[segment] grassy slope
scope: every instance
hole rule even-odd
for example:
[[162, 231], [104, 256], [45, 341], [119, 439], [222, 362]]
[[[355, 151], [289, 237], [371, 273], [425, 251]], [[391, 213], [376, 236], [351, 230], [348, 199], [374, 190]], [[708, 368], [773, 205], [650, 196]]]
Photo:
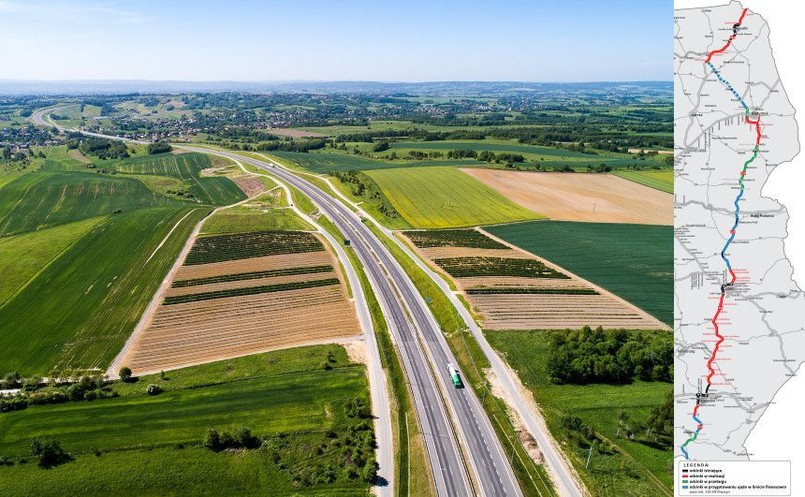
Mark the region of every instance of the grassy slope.
[[395, 169], [371, 171], [367, 173], [376, 181], [395, 208], [413, 228], [436, 228], [461, 227], [492, 224], [540, 218], [540, 215], [516, 205], [494, 190], [455, 168], [445, 167], [430, 167], [426, 168]]
[[673, 261], [672, 226], [541, 221], [488, 228], [489, 232], [520, 247], [559, 265], [580, 276], [618, 295], [670, 325], [673, 319], [672, 299], [673, 295], [672, 267]]
[[208, 208], [197, 208], [181, 223], [151, 260], [147, 260], [174, 225], [191, 209], [171, 207], [140, 210], [111, 217], [91, 230], [49, 266], [19, 294], [0, 308], [0, 321], [3, 325], [0, 337], [0, 349], [15, 352], [0, 355], [0, 371], [18, 370], [24, 374], [45, 374], [55, 367], [105, 367], [115, 355], [133, 328], [163, 276], [171, 265], [195, 223], [208, 212]]
[[3, 187], [0, 202], [0, 235], [11, 235], [103, 215], [110, 215], [116, 210], [127, 212], [141, 208], [162, 205], [176, 205], [177, 202], [151, 192], [140, 182], [135, 179], [79, 172], [43, 172], [22, 176]]
[[[139, 155], [125, 160], [97, 161], [100, 170], [127, 169], [138, 175], [92, 173], [63, 146], [44, 149], [47, 156], [39, 170], [33, 170], [5, 184], [0, 192], [0, 228], [1, 262], [11, 267], [0, 290], [0, 349], [14, 352], [0, 355], [0, 372], [18, 369], [24, 374], [49, 374], [52, 368], [105, 367], [125, 340], [195, 224], [208, 212], [211, 204], [223, 205], [246, 197], [227, 177], [199, 178], [199, 171], [212, 165], [211, 159], [199, 154], [152, 156]], [[147, 176], [157, 180], [166, 179], [192, 184], [196, 200], [180, 201], [152, 191], [138, 179]], [[147, 260], [175, 225], [175, 230], [152, 259]], [[192, 210], [191, 214], [177, 225], [178, 221]], [[7, 297], [18, 290], [13, 299]]]
[[3, 259], [11, 262], [3, 268], [3, 276], [0, 280], [0, 306], [40, 271], [50, 262], [93, 227], [102, 221], [105, 217], [96, 217], [34, 232], [8, 237], [0, 237], [0, 253]]
[[[594, 495], [617, 495], [628, 496], [661, 495], [664, 487], [669, 494], [673, 484], [671, 471], [672, 457], [671, 451], [616, 436], [620, 411], [626, 411], [633, 421], [645, 420], [651, 408], [662, 403], [664, 395], [672, 387], [668, 383], [640, 381], [625, 385], [557, 385], [549, 381], [546, 371], [548, 344], [543, 332], [486, 332], [489, 341], [497, 350], [501, 351], [527, 387], [532, 391], [545, 416], [550, 430], [562, 444], [564, 449]], [[590, 471], [584, 469], [587, 451], [565, 442], [563, 429], [560, 422], [563, 415], [578, 416], [599, 433], [613, 442], [626, 454], [593, 454]]]
[[623, 170], [613, 172], [616, 176], [668, 193], [674, 193], [674, 170], [642, 170], [638, 171], [632, 170]]
[[249, 207], [239, 206], [220, 211], [203, 223], [202, 234], [218, 234], [275, 230], [314, 230], [311, 226], [290, 209], [286, 208], [276, 208], [265, 211]]
[[[368, 486], [360, 482], [341, 482], [305, 490], [294, 488], [289, 475], [271, 462], [266, 452], [214, 453], [200, 447], [205, 431], [211, 427], [230, 431], [247, 425], [257, 436], [286, 432], [298, 445], [297, 463], [315, 462], [325, 456], [315, 456], [305, 445], [322, 443], [324, 430], [331, 429], [341, 438], [346, 434], [344, 403], [351, 398], [368, 396], [368, 389], [363, 366], [350, 363], [343, 348], [335, 345], [283, 350], [169, 372], [164, 380], [157, 375], [142, 378], [138, 383], [117, 386], [120, 398], [32, 407], [22, 411], [0, 415], [0, 454], [16, 458], [27, 453], [29, 440], [35, 435], [52, 435], [77, 459], [51, 470], [42, 470], [32, 463], [0, 468], [0, 495], [28, 495], [33, 491], [38, 495], [194, 495], [198, 494], [233, 495], [286, 495], [296, 492], [306, 495], [365, 495]], [[146, 386], [152, 383], [160, 384], [166, 392], [154, 397], [145, 395]], [[320, 365], [330, 353], [333, 357], [332, 370], [323, 370]], [[92, 455], [96, 449], [102, 452], [101, 456]]]
[[190, 191], [203, 203], [215, 205], [225, 205], [237, 202], [246, 198], [245, 194], [230, 180], [224, 177], [199, 177], [199, 172], [205, 169], [213, 167], [213, 160], [207, 155], [195, 153], [185, 154], [163, 154], [138, 157], [114, 164], [114, 169], [121, 173], [166, 176], [177, 178], [190, 185]]

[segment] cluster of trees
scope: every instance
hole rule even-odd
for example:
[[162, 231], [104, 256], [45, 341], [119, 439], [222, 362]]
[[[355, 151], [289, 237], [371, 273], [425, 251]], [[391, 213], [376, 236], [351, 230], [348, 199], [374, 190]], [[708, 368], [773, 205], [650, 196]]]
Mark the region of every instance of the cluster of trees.
[[[293, 140], [274, 142], [264, 142], [257, 144], [253, 150], [264, 151], [291, 152], [308, 152], [312, 150], [319, 150], [327, 146], [327, 141], [319, 138], [315, 138], [308, 140]], [[243, 150], [247, 150], [245, 145]]]
[[351, 191], [354, 196], [368, 200], [377, 206], [378, 211], [388, 218], [393, 219], [398, 218], [399, 214], [382, 192], [379, 186], [369, 176], [362, 172], [356, 171], [346, 171], [344, 172], [334, 172], [333, 175], [340, 181], [350, 186]]
[[0, 386], [10, 389], [21, 388], [20, 392], [12, 396], [0, 398], [0, 412], [7, 412], [25, 409], [30, 405], [52, 404], [83, 400], [88, 401], [104, 398], [114, 397], [118, 395], [101, 376], [82, 376], [73, 382], [66, 382], [54, 385], [49, 385], [43, 382], [40, 377], [21, 378], [18, 373], [9, 373], [4, 378]]
[[122, 141], [91, 137], [86, 137], [78, 133], [69, 133], [67, 140], [67, 145], [68, 149], [77, 149], [83, 154], [88, 155], [92, 155], [100, 159], [121, 159], [129, 157], [128, 148]]
[[37, 459], [40, 467], [45, 468], [51, 468], [68, 461], [72, 459], [71, 455], [63, 450], [58, 440], [47, 438], [37, 437], [32, 440], [30, 447], [30, 454]]
[[580, 330], [569, 330], [551, 333], [549, 343], [550, 352], [547, 364], [547, 371], [552, 381], [559, 383], [585, 384], [590, 383], [623, 383], [632, 381], [636, 378], [644, 380], [669, 381], [673, 378], [673, 343], [671, 334], [661, 332], [653, 333], [619, 330], [603, 330], [600, 326], [594, 330], [586, 326]]
[[445, 155], [441, 152], [435, 151], [431, 151], [427, 152], [415, 150], [410, 150], [407, 155], [411, 158], [417, 160], [422, 160], [430, 158], [432, 159], [441, 158]]
[[588, 165], [587, 168], [588, 172], [603, 173], [612, 171], [612, 167], [604, 163], [600, 163], [600, 164], [596, 166]]
[[254, 449], [262, 446], [262, 441], [257, 437], [252, 434], [250, 428], [242, 427], [233, 433], [222, 431], [220, 432], [215, 429], [209, 429], [206, 434], [203, 443], [204, 447], [215, 452], [219, 452], [228, 449]]
[[166, 153], [172, 151], [172, 147], [169, 143], [162, 141], [156, 141], [158, 142], [151, 143], [147, 146], [147, 150], [148, 154], [155, 154]]

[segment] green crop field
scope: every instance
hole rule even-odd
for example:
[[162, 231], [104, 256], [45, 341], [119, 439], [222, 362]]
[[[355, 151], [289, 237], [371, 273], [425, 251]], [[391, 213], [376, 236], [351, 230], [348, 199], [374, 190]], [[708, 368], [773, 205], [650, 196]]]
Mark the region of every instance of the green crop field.
[[565, 159], [573, 158], [587, 160], [596, 157], [589, 154], [542, 146], [520, 144], [515, 141], [491, 140], [462, 140], [452, 141], [442, 140], [429, 142], [396, 142], [391, 144], [392, 149], [437, 150], [443, 151], [452, 150], [471, 150], [480, 151], [487, 150], [493, 152], [508, 152], [541, 156], [547, 156]]
[[[28, 168], [0, 186], [0, 262], [5, 269], [0, 288], [0, 350], [13, 352], [0, 354], [0, 373], [16, 370], [28, 375], [46, 375], [57, 369], [106, 367], [119, 350], [195, 225], [215, 206], [245, 198], [239, 188], [228, 178], [200, 178], [199, 171], [212, 165], [211, 159], [199, 154], [150, 156], [139, 155], [128, 159], [97, 161], [94, 168], [65, 147], [43, 148], [46, 158], [37, 160]], [[188, 199], [161, 193], [147, 183], [152, 179], [192, 184], [193, 197]], [[115, 173], [119, 169], [137, 173], [131, 175]]]
[[274, 151], [269, 154], [284, 159], [297, 166], [315, 173], [324, 174], [352, 171], [364, 171], [378, 169], [404, 168], [438, 166], [474, 166], [487, 164], [486, 163], [471, 159], [457, 160], [377, 160], [349, 154], [345, 152], [311, 152], [307, 153], [293, 152], [280, 152]]
[[[138, 210], [109, 217], [90, 230], [41, 272], [21, 291], [0, 307], [0, 350], [14, 352], [0, 354], [0, 372], [17, 370], [28, 375], [49, 373], [54, 368], [89, 367], [106, 367], [117, 353], [134, 327], [164, 275], [170, 267], [193, 227], [210, 209], [204, 208], [163, 207]], [[174, 230], [160, 249], [156, 249], [175, 225]]]
[[289, 152], [271, 152], [271, 155], [284, 159], [313, 172], [320, 173], [329, 173], [333, 172], [357, 170], [379, 169], [393, 167], [391, 164], [361, 157], [335, 153], [311, 153]]
[[[671, 495], [673, 454], [671, 450], [654, 443], [628, 439], [618, 432], [620, 411], [627, 412], [630, 423], [646, 421], [652, 407], [662, 404], [665, 394], [673, 388], [669, 383], [653, 381], [648, 382], [640, 381], [621, 385], [599, 384], [577, 385], [551, 383], [546, 370], [549, 351], [548, 341], [545, 332], [518, 331], [514, 332], [499, 332], [485, 331], [486, 335], [493, 346], [502, 353], [534, 396], [542, 411], [550, 430], [581, 475], [592, 495], [605, 495], [633, 497]], [[588, 452], [567, 439], [561, 421], [563, 416], [577, 416], [626, 455], [615, 451], [593, 452], [589, 469], [584, 469]]]
[[628, 180], [668, 193], [673, 193], [674, 189], [674, 171], [669, 169], [661, 170], [626, 170], [614, 171], [613, 174]]
[[[141, 378], [139, 382], [113, 386], [120, 397], [50, 405], [30, 406], [25, 410], [0, 414], [0, 454], [17, 463], [11, 466], [0, 465], [0, 495], [302, 495], [366, 495], [369, 487], [358, 474], [348, 475], [350, 467], [359, 470], [357, 450], [368, 456], [364, 433], [359, 425], [363, 420], [348, 417], [346, 405], [351, 399], [368, 399], [368, 389], [364, 366], [350, 362], [342, 346], [326, 345], [285, 350], [203, 365]], [[268, 437], [269, 443], [261, 449], [215, 452], [201, 446], [207, 429], [232, 432], [243, 427], [249, 427], [255, 437]], [[33, 461], [22, 465], [18, 459], [27, 455], [33, 435], [57, 438], [74, 459], [50, 470], [41, 469]], [[324, 474], [332, 470], [332, 481], [303, 484], [309, 473]], [[148, 384], [159, 384], [165, 391], [157, 396], [145, 395]], [[323, 362], [329, 363], [329, 369], [321, 368]]]
[[461, 227], [493, 224], [541, 218], [539, 214], [530, 211], [508, 200], [504, 196], [458, 169], [450, 167], [426, 167], [418, 168], [375, 170], [367, 172], [381, 188], [394, 207], [413, 228], [438, 228]]
[[22, 176], [3, 187], [0, 199], [0, 235], [11, 235], [102, 215], [111, 215], [116, 211], [129, 212], [141, 208], [162, 205], [178, 205], [176, 201], [153, 193], [140, 182], [134, 179], [80, 172], [47, 172], [43, 171]]
[[237, 202], [246, 198], [245, 194], [230, 180], [224, 177], [200, 177], [200, 171], [213, 167], [213, 160], [207, 155], [196, 153], [187, 153], [185, 154], [163, 154], [137, 157], [113, 164], [113, 169], [120, 173], [143, 175], [167, 176], [177, 178], [190, 185], [190, 191], [199, 202], [215, 205], [225, 205]]
[[206, 220], [202, 228], [202, 234], [221, 234], [262, 231], [278, 231], [313, 230], [313, 227], [301, 218], [292, 210], [288, 208], [270, 208], [265, 211], [251, 207], [241, 205], [220, 211]]
[[671, 326], [673, 319], [673, 263], [672, 226], [546, 221], [540, 221], [488, 228], [490, 233], [556, 264], [616, 294]]
[[88, 231], [104, 219], [103, 217], [96, 217], [46, 229], [14, 236], [0, 237], [0, 260], [14, 261], [4, 266], [2, 278], [0, 278], [0, 307], [4, 304], [10, 297], [39, 273], [43, 268], [57, 257]]

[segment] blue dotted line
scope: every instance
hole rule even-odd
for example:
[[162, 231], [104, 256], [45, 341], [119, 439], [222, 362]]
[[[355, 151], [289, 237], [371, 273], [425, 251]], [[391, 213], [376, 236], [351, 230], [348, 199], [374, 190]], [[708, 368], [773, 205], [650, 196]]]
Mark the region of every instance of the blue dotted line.
[[747, 105], [735, 89], [731, 85], [731, 84], [722, 77], [715, 67], [711, 62], [707, 62], [713, 72], [717, 77], [719, 81], [727, 87], [733, 94], [741, 104], [745, 111], [750, 111]]

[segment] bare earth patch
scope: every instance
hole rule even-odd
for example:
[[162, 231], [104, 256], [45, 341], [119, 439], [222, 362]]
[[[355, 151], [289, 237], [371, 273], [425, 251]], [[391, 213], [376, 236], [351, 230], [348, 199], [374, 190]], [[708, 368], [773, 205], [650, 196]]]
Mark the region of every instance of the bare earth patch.
[[461, 170], [488, 185], [518, 204], [556, 220], [573, 221], [673, 225], [673, 196], [610, 174], [590, 173], [561, 173], [529, 172], [489, 169], [466, 168]]
[[351, 361], [355, 363], [364, 364], [368, 364], [368, 354], [366, 344], [363, 340], [357, 340], [353, 341], [345, 342], [341, 345], [343, 345]]
[[249, 197], [253, 197], [261, 193], [265, 190], [265, 186], [259, 177], [248, 175], [238, 175], [240, 176], [231, 177], [230, 179], [235, 182], [238, 187]]

